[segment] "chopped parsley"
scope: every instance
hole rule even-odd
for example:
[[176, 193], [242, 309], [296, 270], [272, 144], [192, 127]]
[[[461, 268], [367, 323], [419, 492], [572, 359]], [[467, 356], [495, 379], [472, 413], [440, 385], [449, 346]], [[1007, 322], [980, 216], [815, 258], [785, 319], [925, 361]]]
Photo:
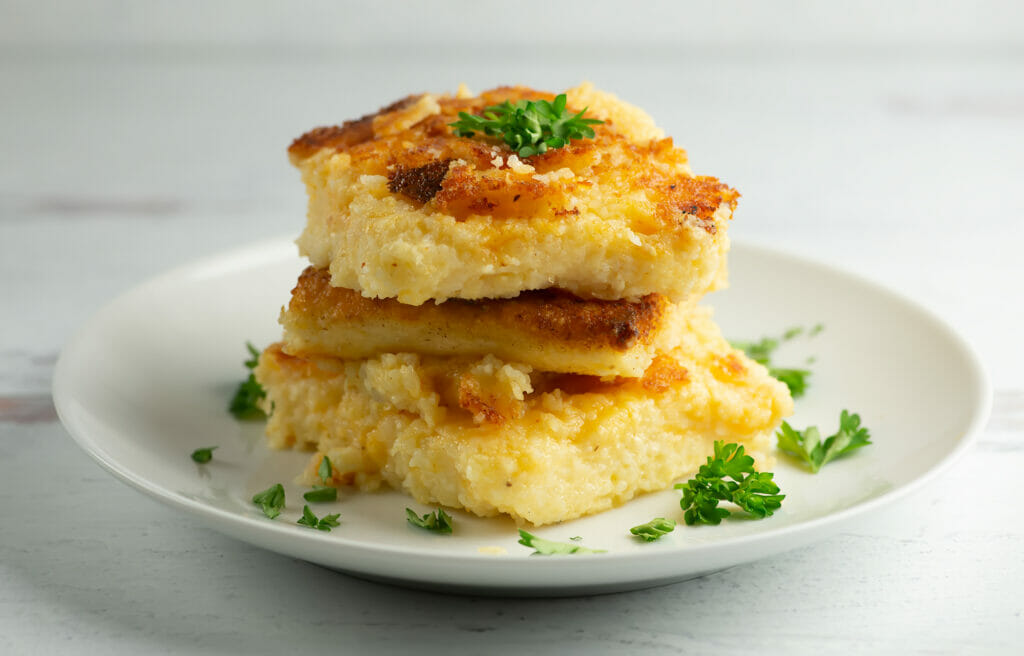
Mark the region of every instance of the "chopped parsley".
[[647, 523], [630, 528], [630, 533], [635, 536], [649, 542], [657, 540], [664, 535], [673, 531], [676, 525], [676, 521], [659, 517], [654, 519]]
[[817, 473], [821, 467], [833, 460], [844, 456], [864, 446], [871, 444], [869, 429], [860, 426], [861, 419], [857, 413], [849, 413], [845, 408], [841, 413], [838, 432], [823, 440], [817, 427], [811, 426], [801, 432], [792, 428], [787, 422], [783, 422], [776, 436], [779, 450], [796, 457], [805, 462], [813, 473]]
[[328, 486], [316, 486], [311, 491], [304, 493], [303, 497], [306, 501], [315, 503], [332, 502], [337, 500], [337, 488]]
[[303, 515], [297, 522], [297, 524], [321, 531], [330, 532], [332, 528], [340, 526], [338, 521], [340, 514], [332, 514], [326, 515], [322, 518], [318, 518], [308, 505], [304, 505], [303, 511]]
[[589, 549], [580, 545], [551, 541], [537, 537], [524, 530], [519, 530], [520, 537], [519, 544], [534, 549], [533, 555], [564, 555], [588, 553], [605, 553], [605, 550]]
[[[817, 336], [824, 328], [823, 324], [818, 324], [808, 330], [802, 327], [793, 327], [786, 330], [780, 338], [765, 337], [758, 341], [732, 341], [731, 346], [744, 351], [749, 358], [768, 368], [770, 375], [787, 385], [793, 398], [798, 398], [804, 395], [808, 387], [808, 379], [812, 372], [807, 369], [774, 367], [771, 361], [773, 353], [783, 343], [804, 334], [810, 337]], [[809, 359], [808, 364], [813, 361]]]
[[793, 398], [799, 398], [803, 396], [807, 390], [808, 384], [807, 379], [811, 374], [810, 370], [805, 369], [769, 367], [769, 374], [784, 384], [788, 387]]
[[449, 534], [453, 533], [453, 520], [441, 507], [432, 513], [428, 513], [420, 517], [413, 509], [406, 508], [407, 522], [412, 525], [423, 529], [438, 533]]
[[213, 446], [209, 447], [205, 447], [194, 450], [191, 454], [191, 459], [195, 462], [201, 464], [208, 463], [212, 458], [212, 451], [218, 448], [217, 446]]
[[332, 465], [328, 456], [324, 455], [318, 467], [318, 475], [322, 484], [326, 485], [332, 476]]
[[243, 363], [250, 371], [248, 378], [240, 384], [229, 405], [229, 412], [240, 420], [262, 420], [268, 417], [260, 405], [260, 401], [266, 397], [266, 392], [251, 372], [257, 365], [260, 353], [252, 344], [247, 342], [246, 347], [251, 357]]
[[457, 137], [472, 137], [478, 133], [493, 137], [501, 137], [505, 143], [521, 157], [528, 157], [546, 152], [548, 148], [556, 149], [565, 146], [573, 139], [594, 138], [596, 132], [589, 126], [604, 123], [600, 120], [583, 117], [587, 108], [577, 114], [569, 113], [566, 108], [567, 99], [564, 93], [558, 95], [553, 102], [542, 100], [520, 100], [513, 104], [507, 100], [503, 103], [484, 108], [482, 117], [460, 111], [458, 121], [449, 124]]
[[306, 501], [313, 502], [331, 502], [337, 500], [337, 488], [327, 485], [331, 479], [333, 470], [331, 462], [328, 456], [324, 455], [319, 464], [317, 472], [321, 485], [314, 486], [312, 490], [304, 494], [303, 497]]
[[683, 494], [680, 504], [684, 512], [684, 519], [687, 525], [702, 524], [716, 525], [733, 513], [729, 510], [717, 506], [722, 501], [730, 502], [756, 518], [764, 518], [771, 515], [780, 507], [785, 495], [778, 494], [779, 489], [770, 472], [759, 473], [754, 468], [754, 459], [745, 453], [744, 447], [735, 443], [726, 444], [721, 441], [714, 441], [714, 456], [708, 456], [706, 464], [701, 466], [695, 477], [684, 484], [677, 484], [674, 488], [682, 490]]
[[252, 498], [253, 503], [260, 507], [263, 512], [268, 518], [273, 519], [278, 516], [285, 505], [285, 492], [282, 484], [278, 483], [261, 492], [256, 494]]

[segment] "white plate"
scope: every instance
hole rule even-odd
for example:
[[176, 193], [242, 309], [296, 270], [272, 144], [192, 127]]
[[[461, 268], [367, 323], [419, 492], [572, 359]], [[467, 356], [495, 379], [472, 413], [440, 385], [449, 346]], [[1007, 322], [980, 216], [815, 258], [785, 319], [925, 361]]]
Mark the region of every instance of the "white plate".
[[[774, 472], [787, 500], [774, 517], [762, 521], [728, 520], [719, 526], [680, 527], [656, 543], [641, 543], [627, 535], [628, 528], [657, 516], [681, 519], [676, 491], [650, 494], [600, 515], [535, 530], [539, 536], [563, 541], [581, 535], [585, 546], [607, 549], [607, 554], [530, 558], [510, 520], [480, 519], [455, 511], [456, 534], [441, 537], [406, 525], [404, 507], [427, 510], [400, 493], [343, 494], [337, 503], [317, 505], [317, 512], [340, 512], [342, 525], [329, 534], [298, 526], [303, 488], [290, 484], [309, 454], [271, 451], [264, 446], [261, 423], [237, 423], [225, 409], [236, 385], [244, 376], [245, 341], [263, 345], [280, 338], [277, 314], [303, 265], [289, 239], [252, 246], [177, 269], [137, 287], [109, 304], [87, 323], [63, 351], [54, 379], [54, 400], [62, 421], [81, 447], [118, 478], [165, 503], [187, 511], [216, 530], [275, 551], [362, 576], [410, 585], [481, 593], [556, 595], [617, 591], [667, 583], [781, 552], [832, 534], [856, 516], [902, 496], [942, 470], [967, 449], [987, 417], [992, 393], [978, 360], [967, 344], [938, 319], [906, 299], [834, 268], [760, 248], [736, 245], [731, 256], [731, 288], [710, 298], [725, 334], [735, 340], [779, 333], [791, 326], [825, 325], [819, 336], [790, 340], [778, 352], [778, 364], [798, 366], [814, 355], [810, 392], [797, 403], [793, 426], [819, 425], [826, 435], [835, 430], [841, 408], [859, 412], [872, 433], [874, 444], [812, 476], [781, 458]], [[251, 495], [277, 482], [284, 482], [289, 505], [276, 521], [267, 520], [250, 502]], [[212, 463], [200, 466], [189, 460], [192, 449], [219, 444]], [[506, 550], [500, 555], [480, 551], [489, 546]]]

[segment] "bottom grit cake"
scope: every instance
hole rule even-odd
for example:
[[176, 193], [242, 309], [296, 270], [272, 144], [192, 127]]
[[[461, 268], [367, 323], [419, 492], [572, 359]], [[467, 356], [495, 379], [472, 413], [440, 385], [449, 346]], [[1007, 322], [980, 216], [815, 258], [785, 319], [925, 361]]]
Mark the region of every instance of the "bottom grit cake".
[[641, 493], [668, 488], [677, 479], [697, 469], [712, 452], [715, 439], [741, 443], [762, 467], [771, 465], [772, 432], [793, 409], [788, 389], [723, 339], [707, 308], [695, 308], [680, 319], [685, 325], [679, 345], [657, 356], [642, 378], [610, 378], [542, 372], [489, 355], [475, 358], [414, 355], [410, 353], [384, 354], [365, 359], [301, 358], [285, 354], [278, 343], [263, 352], [254, 374], [267, 392], [265, 407], [271, 413], [266, 431], [272, 447], [316, 450], [299, 482], [309, 485], [320, 484], [317, 469], [324, 454], [330, 458], [333, 471], [331, 484], [373, 490], [384, 484], [407, 491], [420, 502], [465, 509], [481, 516], [506, 515], [539, 526], [610, 509]]

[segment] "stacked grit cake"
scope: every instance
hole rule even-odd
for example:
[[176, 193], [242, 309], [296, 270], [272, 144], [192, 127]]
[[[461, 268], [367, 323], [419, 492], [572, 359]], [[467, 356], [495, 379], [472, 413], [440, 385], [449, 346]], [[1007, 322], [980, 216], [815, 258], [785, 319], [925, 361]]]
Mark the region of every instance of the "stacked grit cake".
[[717, 439], [740, 443], [763, 465], [770, 464], [773, 431], [793, 409], [788, 389], [725, 340], [698, 298], [725, 284], [729, 221], [739, 194], [714, 178], [692, 175], [686, 157], [644, 112], [586, 84], [565, 92], [568, 109], [599, 120], [593, 135], [523, 158], [493, 135], [460, 136], [451, 126], [464, 113], [476, 116], [505, 101], [554, 100], [554, 95], [521, 87], [497, 88], [474, 97], [462, 89], [455, 96], [412, 95], [373, 114], [333, 127], [315, 129], [296, 140], [288, 151], [309, 192], [308, 222], [297, 244], [310, 261], [281, 316], [284, 338], [264, 351], [255, 373], [267, 393], [268, 437], [273, 447], [315, 450], [300, 481], [313, 486], [322, 457], [330, 457], [333, 485], [370, 490], [386, 485], [406, 491], [420, 502], [462, 508], [482, 516], [505, 514], [522, 523], [547, 524], [606, 510], [644, 492], [664, 489], [702, 464]]

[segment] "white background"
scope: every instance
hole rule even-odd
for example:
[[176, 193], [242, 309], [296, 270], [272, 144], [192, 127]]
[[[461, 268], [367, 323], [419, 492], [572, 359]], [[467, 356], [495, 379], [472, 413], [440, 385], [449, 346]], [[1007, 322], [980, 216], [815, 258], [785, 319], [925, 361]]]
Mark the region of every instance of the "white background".
[[[487, 2], [408, 3], [118, 2], [0, 2], [0, 536], [0, 653], [279, 653], [286, 651], [628, 653], [727, 652], [1012, 652], [1024, 638], [1024, 548], [1019, 473], [1024, 465], [1024, 352], [1019, 335], [1024, 315], [1024, 5], [1018, 2], [729, 3]], [[283, 151], [305, 129], [361, 115], [410, 92], [521, 83], [557, 91], [585, 78], [645, 108], [689, 151], [695, 171], [720, 177], [744, 193], [731, 235], [831, 261], [916, 298], [954, 324], [981, 352], [996, 390], [993, 418], [976, 448], [936, 483], [838, 537], [799, 551], [670, 587], [615, 596], [547, 601], [507, 601], [446, 597], [365, 583], [253, 548], [209, 532], [117, 483], [78, 451], [56, 421], [48, 395], [53, 363], [65, 339], [105, 300], [169, 266], [263, 237], [299, 233], [304, 217], [304, 192]]]

